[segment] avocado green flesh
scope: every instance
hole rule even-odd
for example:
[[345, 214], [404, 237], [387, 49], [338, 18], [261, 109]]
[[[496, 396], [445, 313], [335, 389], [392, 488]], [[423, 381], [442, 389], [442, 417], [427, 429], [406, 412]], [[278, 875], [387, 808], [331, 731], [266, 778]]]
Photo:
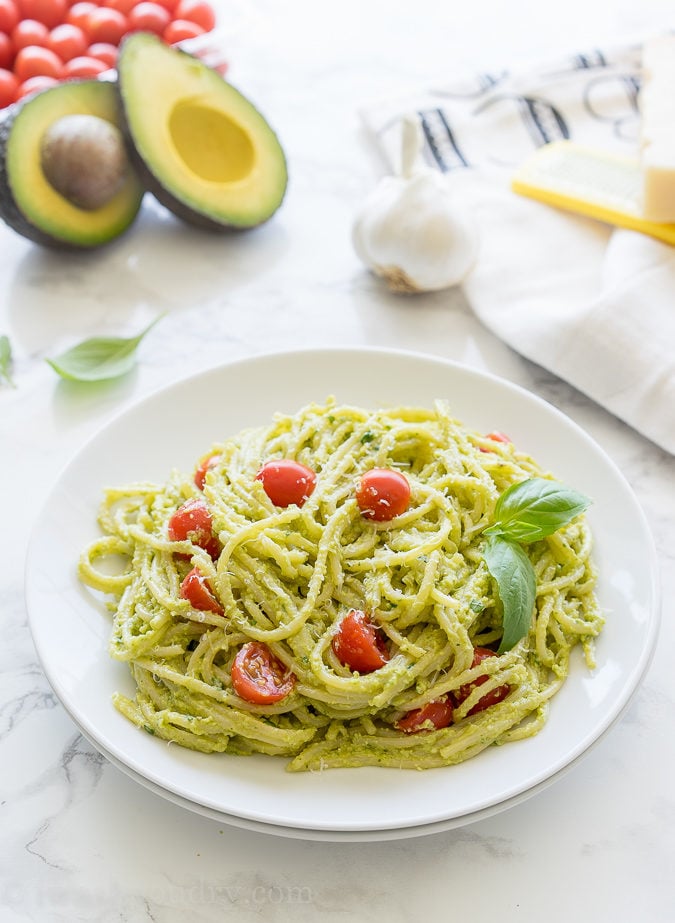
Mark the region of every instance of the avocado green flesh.
[[75, 114], [90, 114], [106, 120], [119, 127], [116, 93], [112, 85], [102, 81], [86, 80], [64, 83], [39, 93], [10, 109], [0, 127], [0, 215], [7, 224], [24, 236], [46, 246], [73, 248], [92, 248], [114, 239], [127, 229], [137, 215], [144, 191], [131, 169], [121, 190], [103, 206], [93, 210], [84, 210], [71, 203], [52, 187], [42, 171], [40, 154], [42, 139], [48, 127], [63, 116]]
[[209, 228], [244, 228], [256, 226], [267, 220], [281, 205], [287, 186], [287, 170], [284, 152], [272, 128], [252, 104], [220, 75], [189, 54], [168, 46], [149, 34], [135, 33], [123, 42], [118, 61], [118, 85], [124, 116], [124, 128], [132, 160], [145, 185], [163, 204], [184, 220]]

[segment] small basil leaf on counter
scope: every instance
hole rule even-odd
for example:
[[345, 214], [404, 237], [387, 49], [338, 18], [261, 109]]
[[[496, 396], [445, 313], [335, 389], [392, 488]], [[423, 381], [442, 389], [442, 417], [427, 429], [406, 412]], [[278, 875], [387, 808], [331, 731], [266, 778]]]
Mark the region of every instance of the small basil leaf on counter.
[[490, 535], [483, 554], [488, 570], [496, 582], [503, 609], [503, 634], [498, 652], [502, 653], [509, 650], [528, 633], [531, 623], [536, 594], [536, 577], [531, 561], [522, 547], [517, 543], [496, 535]]
[[83, 341], [54, 359], [46, 360], [62, 378], [75, 381], [90, 382], [107, 380], [119, 377], [129, 372], [134, 366], [136, 349], [144, 337], [160, 318], [157, 318], [137, 336], [129, 338], [109, 337], [96, 337]]
[[484, 531], [489, 535], [499, 535], [517, 542], [533, 542], [552, 534], [565, 525], [582, 512], [591, 504], [588, 498], [556, 481], [540, 478], [531, 478], [511, 486], [500, 495], [495, 508], [494, 524]]
[[5, 334], [0, 337], [0, 379], [14, 388], [14, 384], [11, 373], [12, 363], [12, 354], [11, 345], [9, 339]]

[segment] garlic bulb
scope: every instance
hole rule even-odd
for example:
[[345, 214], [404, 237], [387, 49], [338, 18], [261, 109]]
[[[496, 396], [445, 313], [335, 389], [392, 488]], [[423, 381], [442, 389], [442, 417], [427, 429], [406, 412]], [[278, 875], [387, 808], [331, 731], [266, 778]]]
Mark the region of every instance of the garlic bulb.
[[478, 240], [475, 228], [453, 201], [446, 179], [436, 170], [415, 165], [423, 143], [420, 128], [417, 120], [405, 119], [402, 124], [401, 174], [383, 178], [366, 200], [353, 225], [353, 245], [358, 256], [371, 270], [384, 279], [392, 290], [407, 293], [440, 290], [460, 283], [476, 261]]

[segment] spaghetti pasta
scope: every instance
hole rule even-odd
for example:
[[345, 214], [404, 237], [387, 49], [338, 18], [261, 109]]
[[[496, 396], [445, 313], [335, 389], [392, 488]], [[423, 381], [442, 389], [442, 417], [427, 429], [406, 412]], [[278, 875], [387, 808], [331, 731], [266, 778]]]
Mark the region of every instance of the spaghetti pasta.
[[[98, 518], [103, 534], [84, 551], [78, 566], [81, 581], [109, 597], [113, 618], [110, 655], [129, 664], [135, 685], [135, 696], [114, 695], [114, 705], [136, 725], [157, 736], [200, 751], [285, 756], [290, 771], [368, 765], [421, 769], [449, 765], [474, 756], [486, 747], [531, 736], [545, 724], [549, 702], [568, 676], [571, 650], [581, 644], [589, 667], [593, 666], [593, 642], [604, 624], [596, 596], [590, 529], [583, 514], [525, 549], [536, 575], [536, 598], [529, 632], [509, 650], [496, 654], [502, 634], [503, 606], [482, 552], [498, 498], [508, 487], [533, 477], [552, 477], [511, 443], [467, 430], [440, 400], [430, 409], [406, 407], [372, 410], [339, 404], [332, 398], [290, 414], [277, 414], [269, 426], [249, 429], [215, 446], [202, 458], [198, 476], [173, 471], [165, 484], [139, 483], [106, 491]], [[411, 489], [406, 508], [387, 519], [369, 517], [356, 499], [358, 480], [374, 469], [400, 472]], [[260, 474], [263, 464], [290, 459], [316, 476], [298, 502], [274, 503]], [[355, 651], [361, 641], [371, 644], [369, 665]], [[112, 557], [125, 563], [113, 574], [105, 562]], [[357, 639], [337, 644], [349, 626]], [[217, 546], [203, 539], [207, 521]]]

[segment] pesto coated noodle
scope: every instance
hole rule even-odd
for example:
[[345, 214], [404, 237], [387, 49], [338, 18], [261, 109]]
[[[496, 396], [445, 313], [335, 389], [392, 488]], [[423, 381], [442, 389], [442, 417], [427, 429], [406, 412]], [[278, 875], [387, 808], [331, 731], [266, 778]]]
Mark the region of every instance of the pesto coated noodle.
[[[530, 631], [511, 650], [474, 662], [475, 649], [497, 650], [502, 632], [502, 606], [482, 554], [497, 499], [508, 486], [533, 477], [552, 477], [512, 444], [466, 430], [439, 400], [432, 409], [405, 407], [375, 410], [338, 405], [333, 398], [290, 415], [277, 414], [270, 426], [247, 430], [211, 449], [202, 491], [195, 482], [194, 472], [173, 472], [165, 484], [138, 483], [106, 491], [98, 520], [104, 534], [85, 550], [78, 565], [81, 581], [109, 597], [113, 618], [110, 655], [128, 664], [136, 687], [134, 698], [115, 693], [114, 704], [132, 723], [159, 737], [199, 751], [283, 755], [293, 771], [368, 765], [421, 769], [459, 763], [488, 747], [536, 734], [546, 720], [548, 704], [568, 676], [572, 648], [581, 644], [588, 666], [593, 667], [593, 641], [604, 624], [595, 594], [590, 530], [583, 514], [550, 536], [525, 546], [536, 575], [536, 601]], [[361, 476], [376, 467], [404, 473], [412, 492], [407, 510], [389, 521], [374, 521], [363, 515], [354, 495]], [[234, 690], [232, 672], [238, 654], [250, 643], [266, 650], [280, 673], [293, 680], [278, 701], [249, 701]], [[378, 668], [359, 672], [336, 656], [335, 638], [347, 614], [366, 613], [387, 656]], [[264, 463], [276, 459], [293, 459], [316, 472], [315, 489], [301, 505], [274, 506], [257, 475]], [[170, 539], [170, 519], [187, 501], [205, 501], [217, 540], [215, 552], [196, 536]], [[436, 702], [452, 702], [452, 723], [441, 728], [427, 722], [412, 734], [397, 726], [407, 716]], [[194, 569], [215, 605], [196, 608], [181, 587]], [[106, 559], [122, 559], [124, 568], [113, 573]]]

